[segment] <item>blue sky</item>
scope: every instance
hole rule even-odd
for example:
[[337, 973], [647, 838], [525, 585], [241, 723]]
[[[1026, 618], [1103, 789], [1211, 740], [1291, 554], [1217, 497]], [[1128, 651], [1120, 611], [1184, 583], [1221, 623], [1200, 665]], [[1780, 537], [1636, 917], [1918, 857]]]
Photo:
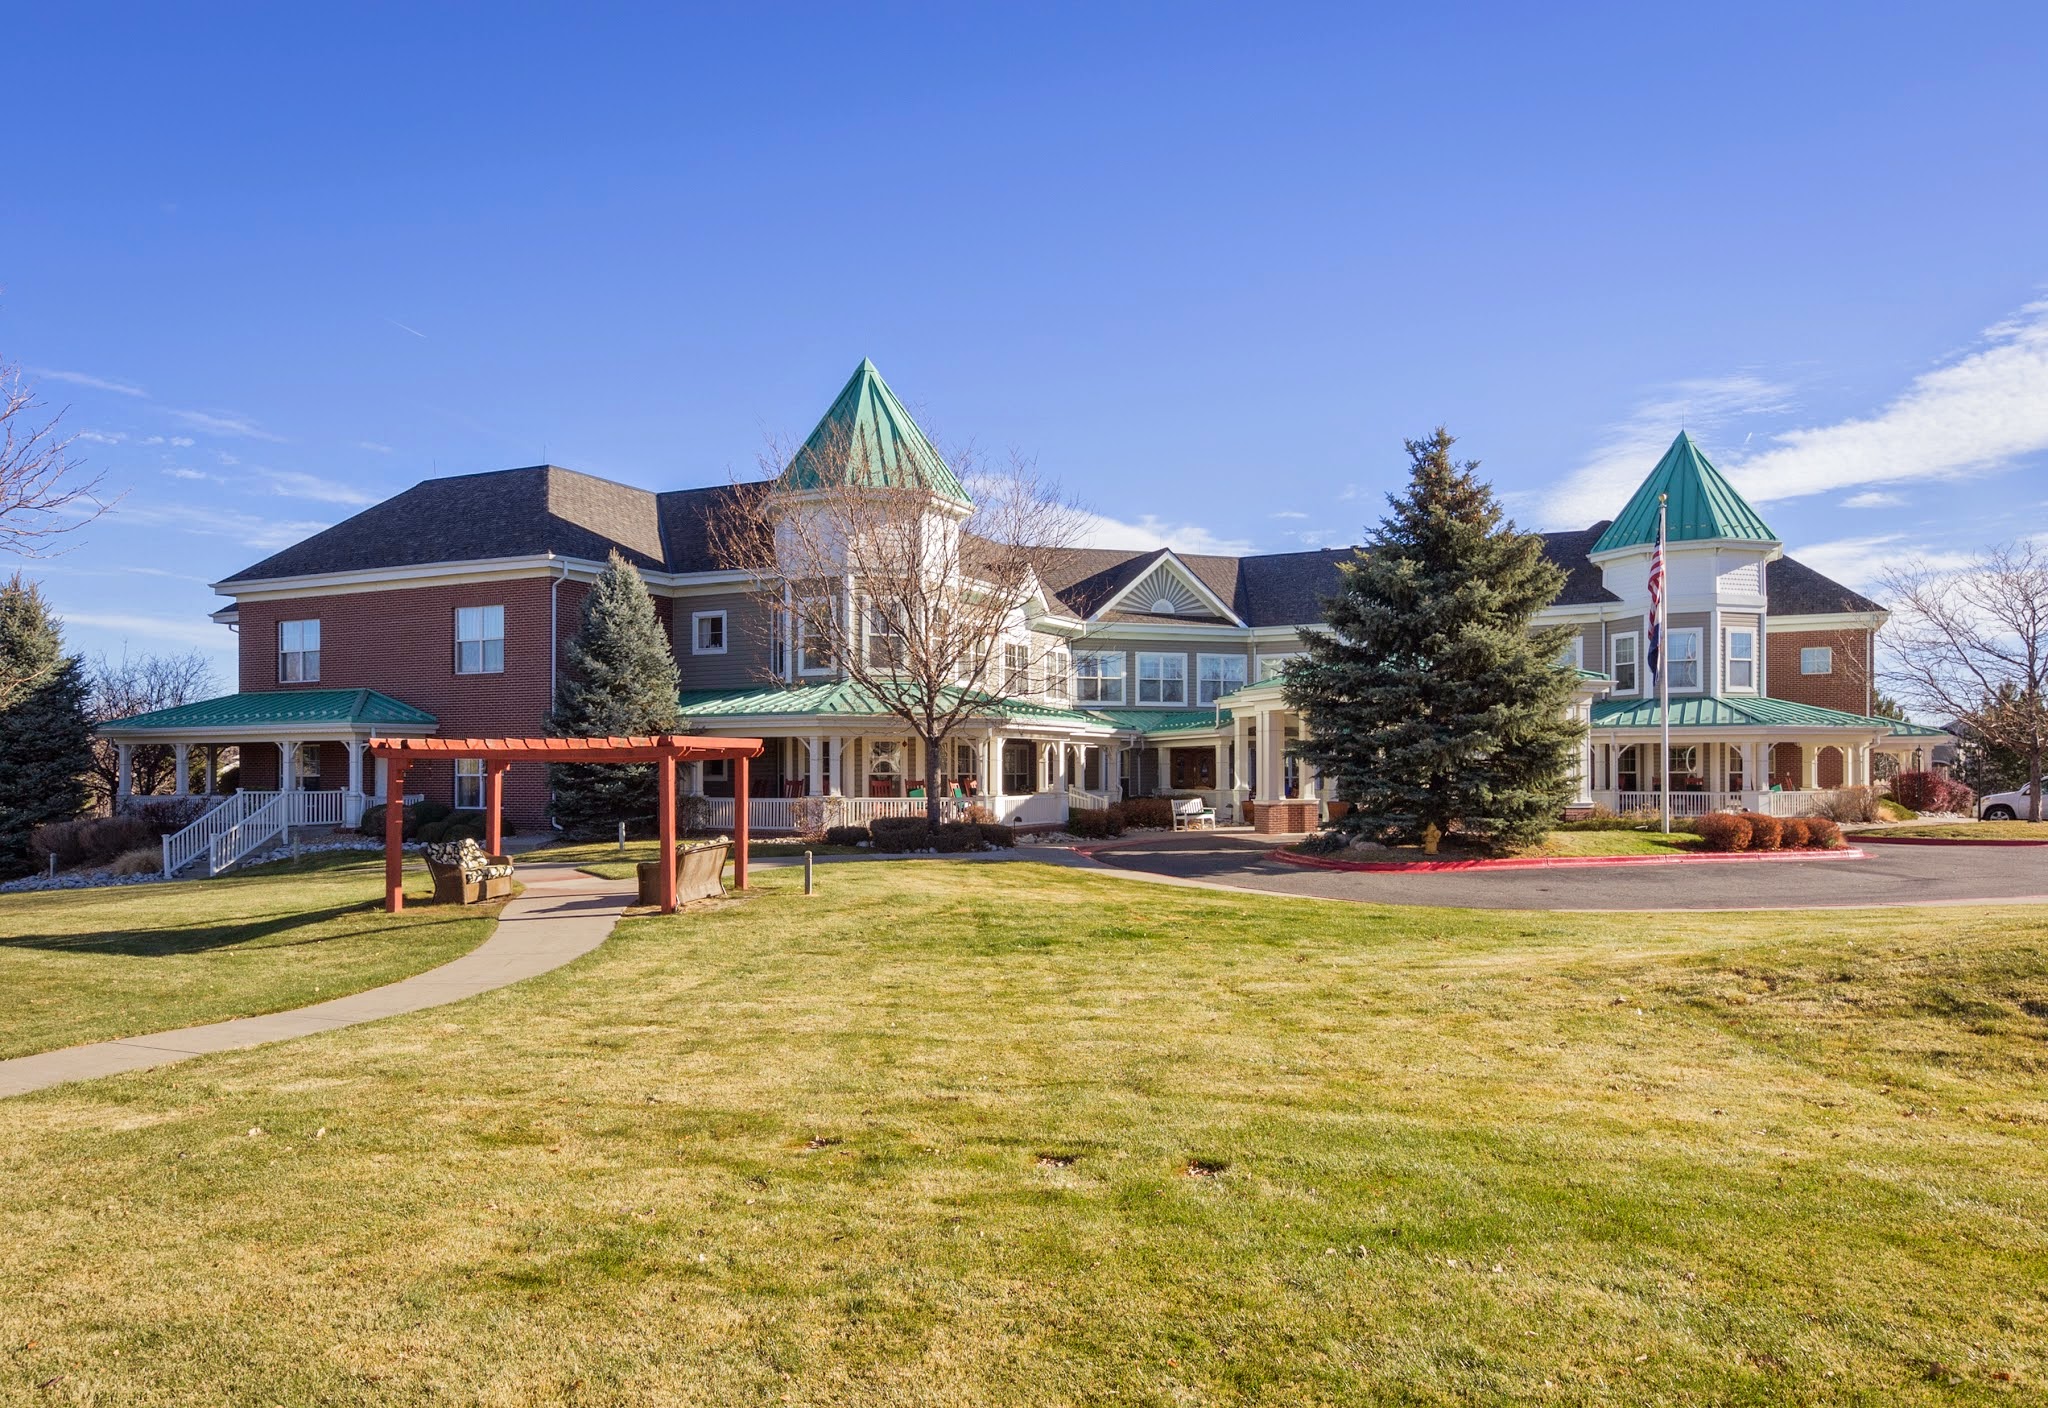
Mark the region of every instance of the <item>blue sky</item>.
[[750, 470], [767, 437], [802, 435], [860, 358], [869, 355], [942, 442], [1031, 455], [1102, 514], [1104, 541], [1273, 550], [1357, 540], [1403, 474], [1401, 440], [1447, 422], [1529, 527], [1577, 526], [1612, 513], [1683, 423], [1806, 561], [1856, 583], [1896, 555], [1950, 556], [2048, 521], [2048, 7], [1780, 7], [1186, 7], [1076, 7], [751, 6], [701, 9], [38, 6], [12, 19], [10, 178], [0, 193], [0, 354], [29, 368], [122, 503], [61, 560], [34, 565], [85, 651], [201, 647], [230, 662], [207, 583], [420, 478], [550, 461], [656, 488], [713, 483]]

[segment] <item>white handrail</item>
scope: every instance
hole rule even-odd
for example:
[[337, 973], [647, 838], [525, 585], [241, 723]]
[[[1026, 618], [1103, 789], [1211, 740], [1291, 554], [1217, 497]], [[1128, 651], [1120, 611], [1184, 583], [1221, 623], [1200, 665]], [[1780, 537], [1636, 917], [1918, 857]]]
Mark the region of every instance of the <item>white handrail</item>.
[[258, 790], [238, 792], [229, 796], [181, 830], [162, 838], [162, 857], [163, 875], [170, 877], [208, 852], [212, 839], [234, 825], [238, 824], [259, 807], [280, 794]]

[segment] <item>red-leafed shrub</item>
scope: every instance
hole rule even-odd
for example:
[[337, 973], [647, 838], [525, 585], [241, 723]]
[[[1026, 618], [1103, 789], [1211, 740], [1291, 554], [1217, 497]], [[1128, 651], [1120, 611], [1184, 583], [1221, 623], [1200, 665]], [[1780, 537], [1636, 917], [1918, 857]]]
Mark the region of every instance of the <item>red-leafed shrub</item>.
[[1899, 803], [1916, 811], [1961, 814], [1968, 815], [1974, 812], [1975, 795], [1970, 789], [1947, 775], [1930, 771], [1904, 771], [1892, 779], [1891, 794]]
[[1748, 849], [1755, 851], [1768, 851], [1780, 848], [1781, 822], [1776, 818], [1760, 814], [1753, 814], [1748, 817], [1751, 825], [1751, 835]]
[[1780, 819], [1779, 824], [1780, 831], [1778, 849], [1789, 850], [1802, 849], [1808, 847], [1810, 833], [1807, 819], [1797, 817]]
[[1750, 843], [1751, 831], [1750, 817], [1717, 811], [1700, 817], [1693, 822], [1693, 830], [1702, 837], [1706, 850], [1731, 852], [1745, 850]]
[[1822, 817], [1807, 818], [1807, 846], [1819, 849], [1838, 849], [1845, 844], [1840, 826], [1830, 819]]

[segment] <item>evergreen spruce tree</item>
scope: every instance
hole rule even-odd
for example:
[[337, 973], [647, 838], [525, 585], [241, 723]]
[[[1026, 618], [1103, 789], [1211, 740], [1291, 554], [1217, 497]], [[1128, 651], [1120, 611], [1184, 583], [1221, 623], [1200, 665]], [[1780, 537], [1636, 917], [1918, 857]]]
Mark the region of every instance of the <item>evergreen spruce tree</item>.
[[1309, 737], [1297, 748], [1353, 807], [1339, 825], [1368, 839], [1418, 841], [1432, 853], [1440, 836], [1452, 831], [1496, 853], [1538, 844], [1572, 796], [1570, 773], [1584, 728], [1569, 716], [1575, 673], [1561, 662], [1573, 632], [1567, 627], [1532, 630], [1535, 614], [1556, 599], [1564, 574], [1543, 556], [1539, 537], [1514, 530], [1473, 463], [1451, 460], [1452, 437], [1440, 426], [1428, 440], [1407, 442], [1413, 477], [1358, 558], [1344, 565], [1342, 591], [1326, 605], [1326, 630], [1308, 633], [1307, 652], [1286, 671], [1286, 698], [1304, 717]]
[[4, 703], [0, 703], [0, 879], [18, 877], [35, 869], [28, 841], [38, 825], [77, 817], [89, 801], [85, 778], [92, 767], [91, 736], [86, 710], [87, 687], [79, 659], [65, 655], [58, 629], [38, 588], [18, 574], [0, 586], [0, 680], [12, 682]]
[[[677, 723], [679, 677], [675, 658], [644, 583], [633, 566], [615, 551], [583, 602], [577, 634], [568, 642], [549, 727], [555, 736], [590, 737], [647, 735], [674, 731]], [[572, 834], [610, 831], [620, 820], [639, 830], [654, 823], [658, 814], [653, 766], [639, 765], [557, 765], [550, 767], [555, 819]]]

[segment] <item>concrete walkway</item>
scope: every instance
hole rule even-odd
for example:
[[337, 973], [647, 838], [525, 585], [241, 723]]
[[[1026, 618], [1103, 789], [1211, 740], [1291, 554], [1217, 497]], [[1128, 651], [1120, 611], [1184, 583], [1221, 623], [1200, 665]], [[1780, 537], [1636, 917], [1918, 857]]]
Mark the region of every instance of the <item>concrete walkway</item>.
[[491, 936], [471, 952], [437, 968], [388, 985], [295, 1010], [74, 1047], [0, 1061], [0, 1099], [64, 1083], [179, 1062], [198, 1055], [248, 1047], [319, 1033], [457, 1001], [550, 971], [599, 946], [635, 896], [633, 882], [600, 880], [565, 865], [535, 865], [519, 870], [524, 892], [507, 903]]

